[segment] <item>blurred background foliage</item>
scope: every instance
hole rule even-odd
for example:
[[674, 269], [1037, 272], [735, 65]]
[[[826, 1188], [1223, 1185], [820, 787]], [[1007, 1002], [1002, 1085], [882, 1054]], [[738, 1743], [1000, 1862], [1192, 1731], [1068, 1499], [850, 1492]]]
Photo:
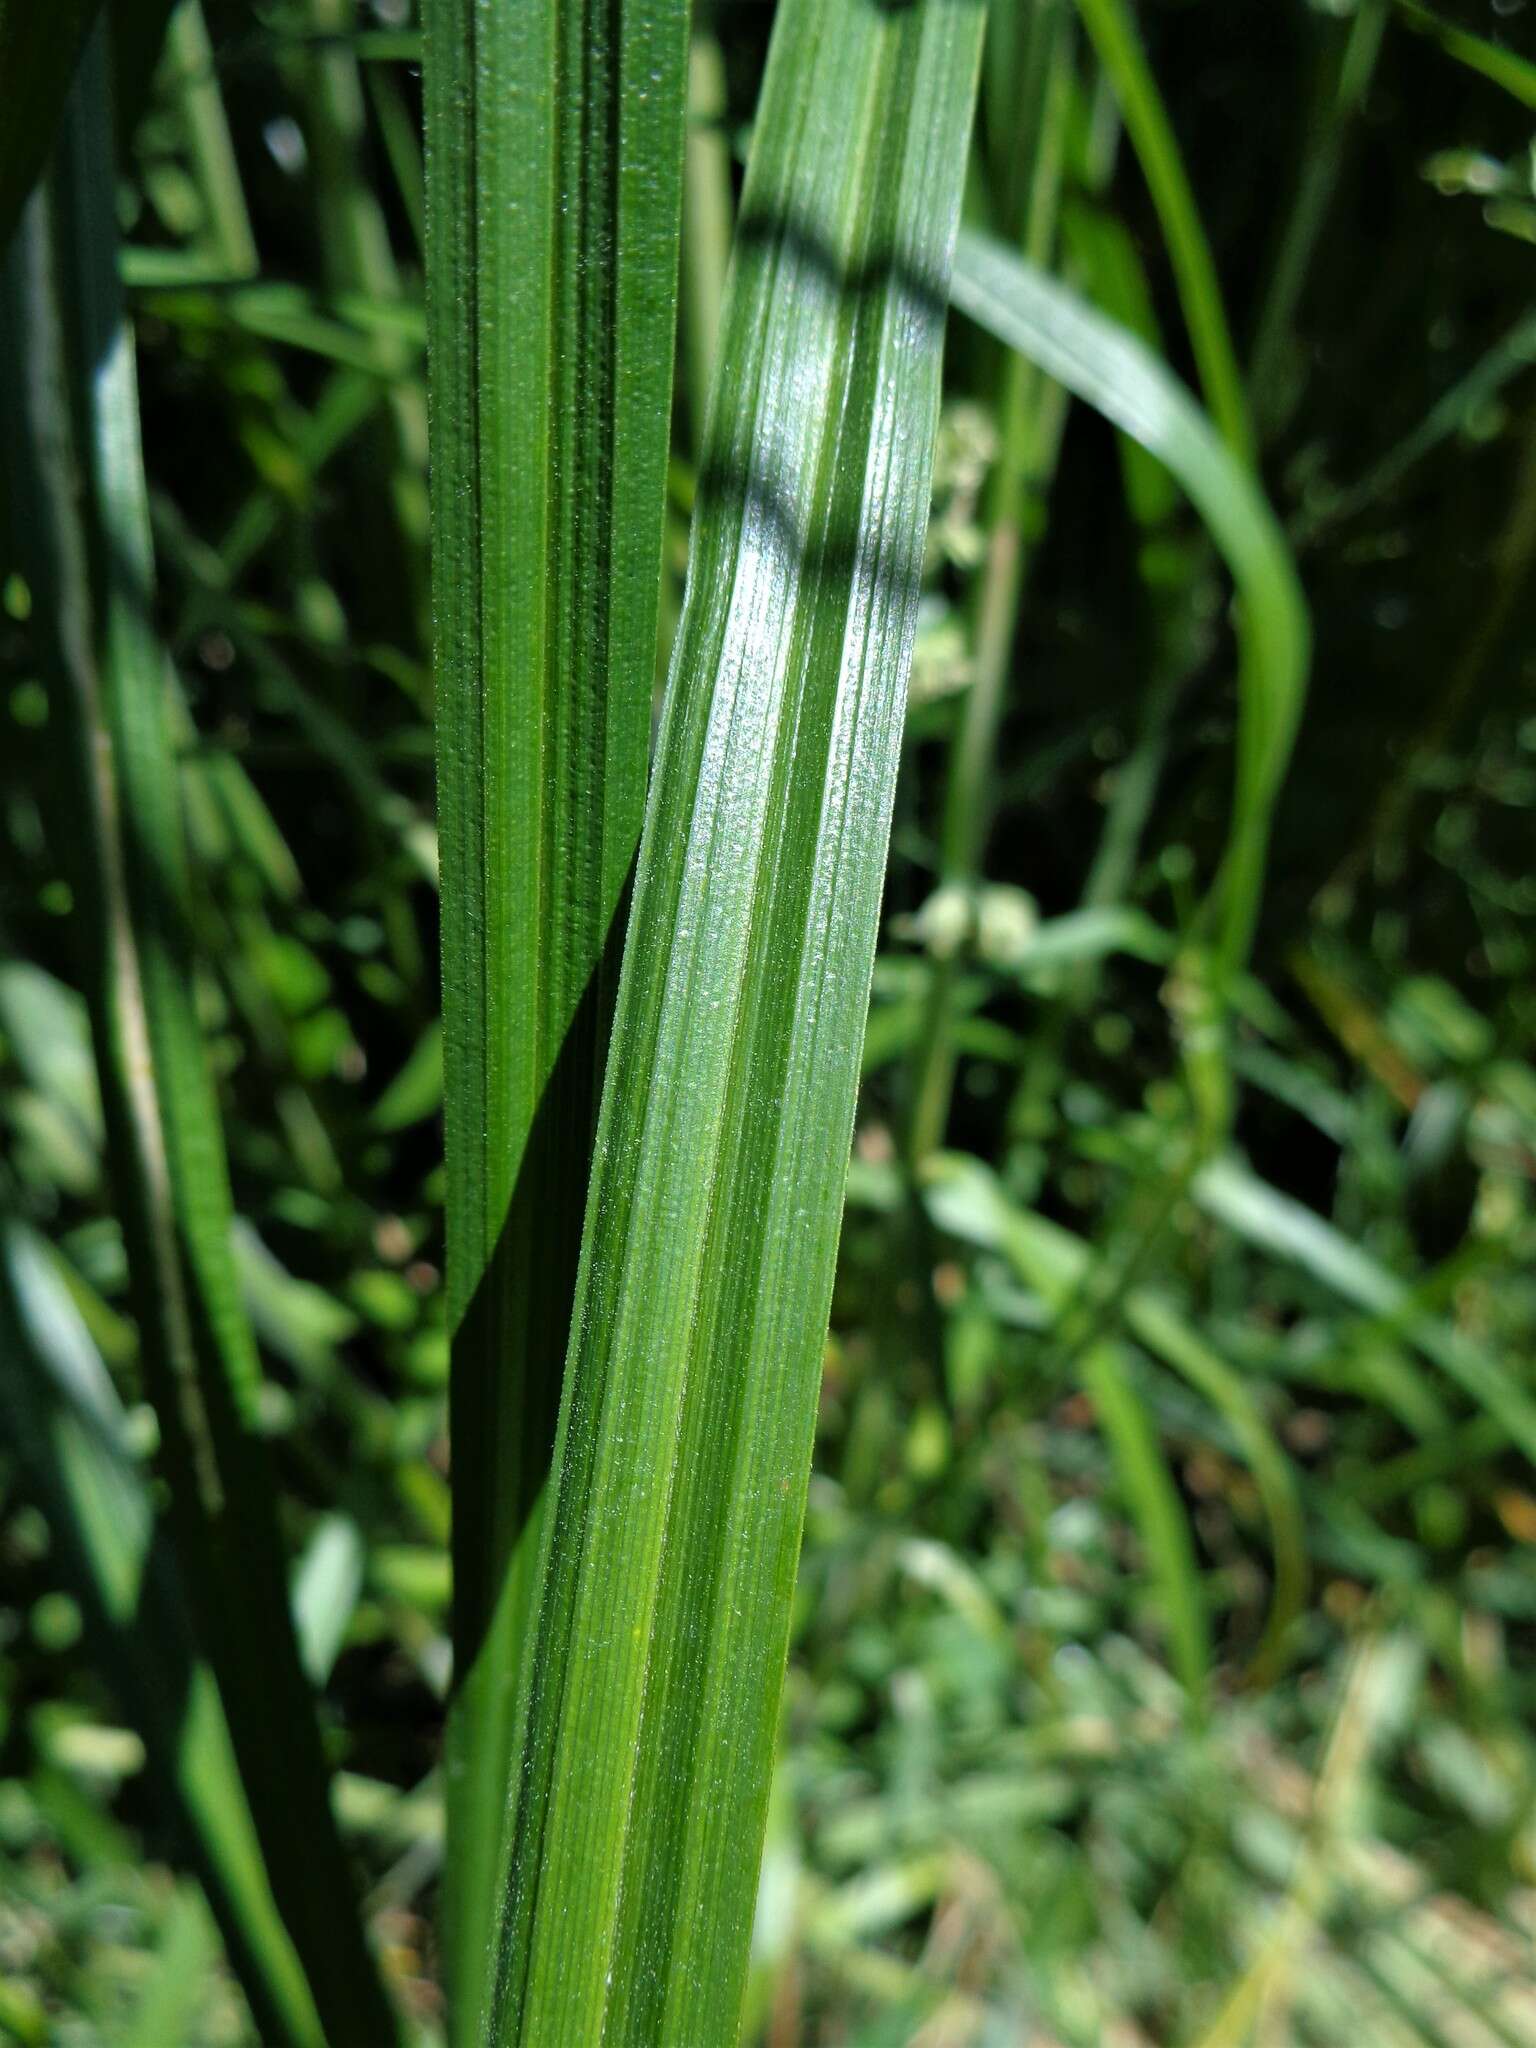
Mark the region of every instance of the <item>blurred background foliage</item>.
[[[760, 2044], [1536, 2043], [1536, 11], [1528, 0], [1148, 0], [1138, 13], [1246, 374], [1248, 429], [1293, 550], [1316, 637], [1304, 718], [1222, 1079], [1236, 1105], [1231, 1147], [1207, 1159], [1180, 1046], [1194, 1026], [1170, 968], [1229, 822], [1235, 718], [1229, 589], [1194, 515], [1146, 460], [957, 317], [952, 324], [924, 607], [762, 1889], [748, 2034]], [[321, 1688], [341, 1820], [389, 1972], [425, 2042], [442, 2013], [431, 1927], [441, 1858], [439, 1741], [450, 1675], [431, 687], [427, 655], [419, 44], [407, 0], [181, 0], [162, 40], [153, 9], [124, 11], [121, 196], [164, 627], [175, 658], [202, 964], [197, 999], [217, 1067], [238, 1212], [237, 1254], [265, 1365], [301, 1642]], [[29, 591], [0, 560], [0, 2039], [65, 2048], [256, 2038], [148, 1772], [125, 1670], [150, 1644], [110, 1639], [85, 1596], [67, 1419], [89, 1409], [111, 1443], [108, 1540], [145, 1542], [152, 1428], [126, 1312], [122, 1242], [103, 1174], [101, 1110], [77, 991], [70, 819]], [[1178, 251], [1096, 56], [1117, 10], [994, 0], [970, 210], [1136, 329], [1221, 410], [1185, 337]], [[711, 321], [771, 8], [745, 0], [699, 14], [664, 619], [676, 619]], [[968, 755], [967, 708], [995, 685], [996, 728]]]

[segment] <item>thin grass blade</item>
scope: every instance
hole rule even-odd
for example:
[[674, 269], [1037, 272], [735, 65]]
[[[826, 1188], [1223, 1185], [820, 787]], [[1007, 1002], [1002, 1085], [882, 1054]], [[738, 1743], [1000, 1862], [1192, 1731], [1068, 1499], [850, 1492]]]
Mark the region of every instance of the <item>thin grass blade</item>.
[[1251, 468], [1255, 461], [1255, 444], [1243, 378], [1227, 320], [1213, 258], [1171, 122], [1126, 0], [1078, 0], [1079, 11], [1115, 93], [1162, 228], [1203, 393], [1221, 437], [1238, 460]]
[[1233, 817], [1219, 888], [1217, 944], [1224, 968], [1234, 973], [1247, 957], [1262, 891], [1270, 822], [1300, 718], [1311, 639], [1307, 608], [1285, 540], [1262, 493], [1176, 377], [1143, 344], [1063, 285], [991, 239], [967, 230], [960, 239], [952, 292], [954, 303], [982, 326], [1032, 360], [1164, 462], [1199, 512], [1229, 568], [1238, 592], [1240, 726]]
[[1275, 1680], [1288, 1657], [1293, 1629], [1305, 1607], [1310, 1575], [1307, 1539], [1294, 1469], [1244, 1382], [1222, 1356], [1169, 1303], [1147, 1288], [1132, 1293], [1125, 1305], [1126, 1323], [1137, 1339], [1208, 1400], [1226, 1422], [1251, 1472], [1270, 1534], [1274, 1586], [1262, 1634], [1248, 1666], [1249, 1682], [1262, 1686]]
[[[1263, 1631], [1249, 1668], [1252, 1680], [1271, 1678], [1285, 1655], [1292, 1628], [1304, 1605], [1309, 1573], [1306, 1535], [1294, 1471], [1242, 1379], [1174, 1306], [1151, 1288], [1137, 1287], [1124, 1296], [1122, 1318], [1131, 1336], [1211, 1403], [1227, 1423], [1252, 1472], [1269, 1531], [1273, 1565], [1273, 1591]], [[970, 1157], [950, 1153], [931, 1162], [926, 1196], [936, 1223], [965, 1240], [1000, 1251], [1027, 1286], [1039, 1293], [1055, 1316], [1069, 1309], [1095, 1259], [1092, 1247], [1061, 1226], [1010, 1201], [996, 1177]], [[1194, 1642], [1189, 1621], [1178, 1622], [1170, 1606], [1170, 1636]]]
[[1505, 90], [1526, 107], [1536, 111], [1536, 60], [1497, 42], [1457, 26], [1417, 0], [1396, 0], [1398, 13], [1417, 30], [1433, 38], [1449, 57]]
[[1122, 1491], [1136, 1523], [1165, 1618], [1171, 1663], [1196, 1718], [1206, 1711], [1212, 1656], [1208, 1614], [1187, 1511], [1169, 1468], [1152, 1418], [1135, 1383], [1131, 1359], [1125, 1348], [1108, 1342], [1093, 1346], [1082, 1361], [1083, 1377], [1111, 1450]]
[[[1004, 347], [994, 370], [999, 453], [987, 485], [986, 551], [970, 608], [971, 679], [950, 749], [938, 853], [939, 886], [968, 897], [980, 878], [995, 815], [998, 741], [1008, 706], [1019, 617], [1028, 578], [1039, 555], [1068, 411], [1067, 394], [1019, 352]], [[999, 228], [1032, 259], [1046, 265], [1055, 249], [1066, 168], [1074, 31], [1066, 0], [1049, 0], [1025, 9], [991, 12], [979, 100], [990, 107], [996, 141]], [[956, 1068], [953, 995], [962, 952], [931, 964], [927, 1023], [918, 1041], [907, 1079], [903, 1150], [914, 1166], [941, 1142], [948, 1122]]]
[[1316, 1212], [1271, 1186], [1232, 1157], [1211, 1161], [1194, 1180], [1194, 1197], [1207, 1213], [1251, 1244], [1302, 1269], [1328, 1290], [1395, 1328], [1505, 1429], [1509, 1438], [1529, 1458], [1536, 1458], [1536, 1402], [1506, 1362], [1466, 1333], [1425, 1312], [1410, 1286]]

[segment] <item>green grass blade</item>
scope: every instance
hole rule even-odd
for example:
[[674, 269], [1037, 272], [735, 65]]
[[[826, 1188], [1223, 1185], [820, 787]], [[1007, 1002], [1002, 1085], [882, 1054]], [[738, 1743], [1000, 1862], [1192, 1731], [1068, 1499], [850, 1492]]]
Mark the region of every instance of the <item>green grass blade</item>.
[[[330, 292], [388, 308], [402, 300], [402, 289], [384, 211], [368, 175], [365, 99], [358, 61], [346, 42], [358, 27], [355, 0], [309, 0], [309, 19], [316, 40], [294, 64], [302, 80], [305, 126], [314, 190], [321, 273]], [[386, 606], [383, 613], [426, 632], [428, 498], [425, 473], [428, 432], [426, 397], [419, 375], [411, 375], [414, 351], [404, 333], [391, 333], [386, 322], [375, 335], [375, 361], [385, 384], [385, 403], [364, 426], [350, 453], [365, 543], [381, 584], [397, 579], [404, 606]]]
[[952, 301], [982, 326], [1027, 356], [1165, 463], [1202, 516], [1230, 571], [1242, 603], [1238, 618], [1241, 716], [1233, 818], [1219, 886], [1218, 950], [1228, 973], [1241, 966], [1252, 938], [1263, 883], [1270, 822], [1299, 721], [1309, 656], [1309, 625], [1306, 604], [1283, 536], [1260, 490], [1177, 379], [1144, 345], [1058, 282], [988, 238], [969, 231], [960, 236]]
[[[942, 887], [970, 893], [980, 878], [995, 815], [998, 742], [1008, 707], [1019, 616], [1028, 577], [1040, 551], [1068, 408], [1066, 393], [1016, 351], [1004, 349], [996, 368], [995, 402], [1001, 446], [986, 491], [987, 549], [970, 611], [971, 678], [950, 750], [939, 844], [938, 879]], [[1055, 247], [1065, 166], [1074, 34], [1071, 16], [1061, 0], [1048, 0], [1011, 18], [1012, 36], [993, 12], [981, 99], [1008, 103], [1009, 176], [1001, 214], [1004, 231], [1033, 261], [1048, 263]], [[949, 1117], [956, 1067], [954, 999], [959, 957], [932, 962], [927, 1020], [907, 1076], [904, 1152], [914, 1166], [942, 1141]]]
[[171, 1903], [162, 1940], [149, 1975], [121, 2039], [120, 2048], [164, 2048], [164, 2043], [188, 2040], [198, 2023], [198, 2007], [217, 1953], [206, 1908], [192, 1888], [182, 1888]]
[[[1272, 1678], [1283, 1658], [1293, 1624], [1304, 1606], [1309, 1571], [1305, 1530], [1293, 1469], [1240, 1377], [1171, 1304], [1150, 1288], [1133, 1288], [1122, 1301], [1124, 1326], [1146, 1350], [1172, 1368], [1222, 1415], [1252, 1473], [1270, 1535], [1274, 1582], [1268, 1615], [1249, 1670], [1255, 1681]], [[1010, 1201], [997, 1179], [975, 1160], [956, 1153], [933, 1162], [926, 1195], [936, 1224], [963, 1239], [1001, 1252], [1027, 1286], [1039, 1293], [1056, 1316], [1069, 1309], [1088, 1275], [1094, 1255], [1090, 1246], [1065, 1228]]]
[[1324, 48], [1304, 129], [1305, 141], [1290, 199], [1267, 273], [1249, 361], [1248, 383], [1262, 436], [1269, 440], [1288, 419], [1305, 381], [1305, 356], [1295, 335], [1295, 319], [1320, 241], [1333, 218], [1333, 204], [1351, 126], [1360, 117], [1373, 77], [1387, 19], [1387, 0], [1361, 0], [1348, 22], [1317, 20], [1316, 31]]
[[1453, 437], [1464, 434], [1509, 383], [1536, 364], [1536, 314], [1525, 312], [1430, 408], [1412, 430], [1382, 455], [1356, 483], [1333, 492], [1319, 492], [1317, 503], [1308, 505], [1296, 520], [1291, 532], [1297, 546], [1314, 546], [1328, 530], [1390, 494], [1413, 467]]
[[1472, 1338], [1423, 1310], [1411, 1287], [1316, 1212], [1274, 1188], [1233, 1159], [1223, 1158], [1209, 1163], [1195, 1179], [1193, 1192], [1202, 1209], [1248, 1242], [1301, 1268], [1331, 1292], [1394, 1326], [1467, 1395], [1502, 1424], [1510, 1439], [1529, 1458], [1536, 1458], [1536, 1402], [1505, 1363]]
[[[1118, 217], [1078, 201], [1063, 209], [1064, 270], [1103, 314], [1137, 337], [1155, 357], [1165, 353], [1151, 286], [1134, 234]], [[1180, 505], [1180, 493], [1165, 468], [1133, 438], [1122, 434], [1119, 439], [1127, 511], [1143, 537], [1164, 529]]]
[[1229, 330], [1214, 262], [1171, 124], [1126, 0], [1078, 0], [1079, 11], [1112, 86], [1161, 224], [1202, 388], [1217, 429], [1236, 458], [1251, 468], [1255, 461], [1255, 445], [1241, 369]]
[[1500, 87], [1527, 108], [1536, 110], [1536, 60], [1449, 22], [1417, 0], [1396, 0], [1398, 12], [1413, 28], [1433, 38], [1449, 57]]
[[171, 1556], [155, 1542], [154, 1514], [144, 1478], [126, 1448], [126, 1421], [105, 1368], [48, 1248], [22, 1225], [0, 1218], [0, 1386], [9, 1439], [50, 1522], [56, 1554], [93, 1628], [103, 1669], [145, 1741], [150, 1768], [178, 1818], [265, 2040], [286, 2048], [324, 2048], [325, 2037], [303, 1971], [272, 1897], [215, 1680], [196, 1649], [182, 1586]]
[[[1183, 553], [1179, 574], [1171, 579], [1163, 570], [1172, 557], [1165, 544], [1184, 511], [1182, 494], [1164, 466], [1130, 436], [1117, 435], [1126, 510], [1139, 536], [1137, 555], [1146, 630], [1146, 681], [1139, 694], [1136, 741], [1113, 779], [1096, 848], [1083, 883], [1081, 903], [1088, 914], [1120, 904], [1128, 895], [1167, 754], [1172, 713], [1189, 674], [1192, 624], [1207, 577], [1203, 548]], [[1162, 349], [1150, 284], [1133, 236], [1117, 217], [1075, 197], [1062, 208], [1062, 267], [1105, 314], [1138, 336], [1155, 355]], [[1021, 1069], [1008, 1124], [1016, 1134], [1044, 1129], [1061, 1086], [1070, 1019], [1090, 1011], [1099, 982], [1096, 966], [1087, 960], [1062, 983], [1058, 998], [1043, 1014]]]
[[180, 0], [166, 29], [166, 65], [185, 127], [187, 152], [203, 201], [210, 257], [230, 280], [254, 277], [259, 272], [259, 260], [215, 64], [215, 58], [200, 0]]
[[943, 313], [980, 46], [982, 8], [957, 0], [887, 8], [866, 0], [787, 0], [776, 18], [723, 322], [685, 605], [662, 724], [604, 1095], [519, 1759], [502, 1962], [491, 2040], [550, 2048], [732, 2040], [741, 1999], [900, 737], [936, 425]]
[[31, 203], [6, 284], [13, 381], [9, 481], [21, 504], [39, 615], [51, 623], [56, 706], [76, 769], [76, 810], [58, 832], [61, 852], [76, 855], [88, 984], [118, 1213], [123, 1224], [147, 1385], [159, 1419], [172, 1525], [205, 1651], [218, 1677], [274, 1888], [333, 2048], [376, 2048], [394, 2035], [391, 2018], [350, 1900], [350, 1879], [332, 1818], [314, 1705], [295, 1650], [274, 1487], [256, 1416], [261, 1373], [232, 1262], [230, 1197], [220, 1124], [196, 1014], [189, 892], [167, 666], [151, 622], [151, 560], [132, 345], [120, 299], [104, 62], [99, 34], [88, 49], [49, 183]]
[[1162, 1451], [1155, 1428], [1135, 1385], [1127, 1352], [1110, 1342], [1093, 1346], [1083, 1359], [1082, 1374], [1112, 1453], [1121, 1488], [1139, 1530], [1166, 1620], [1171, 1664], [1197, 1717], [1205, 1711], [1212, 1658], [1208, 1617], [1188, 1516]]
[[150, 97], [158, 66], [165, 49], [170, 18], [177, 0], [112, 0], [109, 7], [111, 88], [120, 133], [130, 136]]
[[[974, 625], [975, 672], [952, 753], [941, 828], [941, 880], [964, 887], [977, 879], [995, 804], [990, 784], [1011, 674], [1013, 648], [1030, 549], [1024, 534], [1043, 525], [1042, 508], [1056, 464], [1066, 412], [1062, 393], [1020, 352], [1003, 353], [996, 392], [1001, 448], [989, 485], [989, 552], [980, 581]], [[1053, 4], [1024, 9], [1028, 26], [1015, 60], [1012, 154], [1021, 190], [1007, 233], [1029, 260], [1048, 265], [1056, 242], [1069, 110], [1072, 48], [1070, 16]]]
[[448, 1964], [456, 2041], [477, 2043], [513, 1741], [516, 1682], [564, 1366], [623, 904], [641, 829], [654, 676], [677, 287], [688, 28], [685, 2], [478, 7], [461, 0], [432, 0], [425, 6], [431, 399], [442, 922], [457, 1692], [450, 1719]]
[[1174, 1369], [1222, 1415], [1250, 1469], [1270, 1534], [1274, 1586], [1262, 1635], [1250, 1661], [1248, 1676], [1254, 1684], [1270, 1683], [1286, 1662], [1293, 1626], [1305, 1609], [1310, 1573], [1306, 1535], [1294, 1469], [1237, 1372], [1171, 1305], [1149, 1290], [1135, 1290], [1124, 1304], [1127, 1326], [1146, 1348]]
[[11, 239], [27, 196], [43, 170], [54, 143], [68, 90], [99, 7], [99, 0], [64, 0], [58, 6], [40, 7], [35, 0], [0, 0], [0, 257]]

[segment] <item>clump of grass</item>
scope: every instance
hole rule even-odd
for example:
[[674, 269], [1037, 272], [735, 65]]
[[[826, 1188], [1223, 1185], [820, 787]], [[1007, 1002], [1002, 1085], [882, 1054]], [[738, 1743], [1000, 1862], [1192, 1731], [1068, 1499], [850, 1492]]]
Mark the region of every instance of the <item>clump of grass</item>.
[[[356, 1920], [335, 1910], [350, 1884], [330, 1810], [326, 1765], [292, 1629], [275, 1493], [261, 1441], [257, 1350], [237, 1290], [225, 1154], [195, 1006], [188, 889], [165, 657], [151, 618], [151, 563], [132, 357], [117, 281], [104, 38], [96, 34], [65, 110], [53, 172], [30, 206], [7, 279], [7, 330], [20, 370], [10, 418], [13, 482], [29, 516], [27, 565], [49, 629], [58, 711], [74, 759], [75, 883], [84, 913], [85, 973], [114, 1186], [141, 1335], [140, 1357], [158, 1423], [176, 1541], [273, 1887], [326, 2035], [335, 2043], [387, 2040], [394, 2026]], [[281, 1950], [263, 1997], [290, 2022], [300, 1993]]]

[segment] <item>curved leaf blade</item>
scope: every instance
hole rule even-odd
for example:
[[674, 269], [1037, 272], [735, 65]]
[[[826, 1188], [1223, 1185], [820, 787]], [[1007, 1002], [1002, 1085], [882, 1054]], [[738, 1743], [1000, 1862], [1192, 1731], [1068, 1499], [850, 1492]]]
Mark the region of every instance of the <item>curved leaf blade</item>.
[[1502, 1426], [1508, 1437], [1528, 1458], [1536, 1459], [1536, 1400], [1501, 1357], [1453, 1325], [1425, 1313], [1410, 1284], [1381, 1264], [1324, 1217], [1259, 1178], [1233, 1156], [1208, 1162], [1193, 1182], [1194, 1198], [1209, 1215], [1251, 1244], [1305, 1271], [1319, 1284], [1367, 1314], [1399, 1327], [1416, 1348]]
[[1261, 491], [1244, 465], [1231, 454], [1183, 385], [1137, 338], [1111, 321], [1067, 287], [993, 240], [968, 230], [960, 238], [950, 296], [970, 318], [1033, 361], [1163, 462], [1193, 503], [1227, 563], [1242, 603], [1238, 617], [1240, 720], [1233, 819], [1221, 876], [1218, 945], [1227, 971], [1241, 967], [1251, 941], [1263, 882], [1270, 823], [1299, 723], [1309, 659], [1310, 630], [1306, 603], [1283, 535]]
[[[1249, 1672], [1255, 1680], [1272, 1677], [1284, 1657], [1292, 1626], [1304, 1606], [1309, 1570], [1306, 1533], [1293, 1469], [1241, 1378], [1173, 1305], [1150, 1288], [1136, 1287], [1127, 1293], [1122, 1304], [1123, 1323], [1138, 1342], [1177, 1373], [1224, 1417], [1253, 1475], [1270, 1535], [1274, 1580], [1270, 1607]], [[1054, 1316], [1063, 1315], [1081, 1288], [1093, 1262], [1092, 1247], [1066, 1228], [1009, 1200], [995, 1175], [969, 1156], [949, 1153], [932, 1161], [925, 1195], [935, 1222], [961, 1239], [1001, 1252], [1027, 1287], [1039, 1293]], [[1187, 1651], [1189, 1621], [1176, 1622], [1170, 1606], [1170, 1637], [1182, 1627]]]
[[1091, 1348], [1082, 1360], [1083, 1379], [1105, 1433], [1123, 1492], [1138, 1529], [1163, 1610], [1172, 1666], [1197, 1719], [1206, 1712], [1212, 1659], [1209, 1622], [1189, 1517], [1163, 1451], [1155, 1424], [1136, 1387], [1126, 1349], [1106, 1341]]

